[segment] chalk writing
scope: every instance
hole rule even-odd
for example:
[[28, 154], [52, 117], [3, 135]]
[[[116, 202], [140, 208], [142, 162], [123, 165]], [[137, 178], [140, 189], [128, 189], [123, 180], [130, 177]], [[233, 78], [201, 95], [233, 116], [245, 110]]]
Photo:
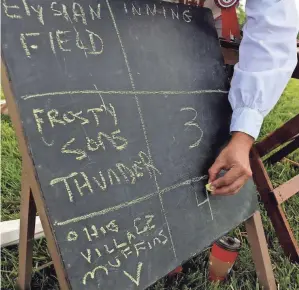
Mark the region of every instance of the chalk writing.
[[78, 234], [74, 231], [70, 231], [67, 236], [67, 240], [70, 241], [76, 241], [78, 237]]
[[[89, 242], [90, 241], [94, 241], [92, 240], [99, 238], [107, 236], [105, 235], [112, 232], [117, 232], [119, 231], [119, 227], [115, 220], [111, 220], [105, 227], [103, 226], [102, 225], [99, 229], [95, 226], [97, 225], [93, 225], [86, 227], [83, 228], [82, 231]], [[78, 235], [76, 232], [72, 231], [70, 231], [67, 236], [68, 241], [72, 241], [77, 240], [78, 236]], [[76, 236], [76, 238], [74, 239], [69, 239], [70, 235], [71, 237]]]
[[189, 121], [184, 124], [187, 128], [188, 130], [189, 128], [187, 127], [195, 127], [200, 130], [200, 137], [197, 141], [190, 145], [189, 146], [190, 149], [197, 147], [198, 147], [202, 139], [203, 135], [203, 131], [197, 122], [195, 122], [196, 119], [198, 114], [196, 110], [194, 108], [190, 107], [184, 107], [186, 108], [181, 108], [180, 112], [185, 111], [192, 111], [194, 113], [194, 117]]
[[[24, 50], [27, 57], [31, 58], [32, 54], [32, 50], [36, 50], [40, 47], [36, 42], [41, 42], [44, 46], [47, 42], [51, 48], [51, 50], [55, 55], [57, 52], [57, 48], [62, 52], [71, 52], [74, 47], [70, 42], [75, 42], [75, 47], [79, 49], [85, 53], [86, 52], [91, 55], [99, 55], [103, 53], [104, 48], [104, 44], [103, 40], [99, 34], [95, 32], [85, 28], [85, 32], [72, 31], [66, 30], [65, 31], [59, 30], [54, 31], [47, 34], [41, 34], [37, 32], [27, 33], [21, 33], [20, 38], [21, 44]], [[87, 39], [85, 35], [83, 35], [85, 42], [83, 45], [82, 36], [83, 33], [87, 34], [89, 41], [85, 40]], [[28, 41], [33, 42], [29, 47], [28, 45]]]
[[[62, 153], [78, 155], [76, 157], [77, 160], [81, 160], [87, 157], [88, 156], [86, 151], [91, 151], [91, 152], [99, 150], [101, 150], [105, 151], [106, 149], [105, 143], [103, 141], [110, 143], [114, 149], [115, 148], [117, 151], [121, 151], [126, 148], [128, 143], [127, 139], [119, 135], [121, 133], [119, 129], [118, 130], [111, 132], [111, 134], [110, 135], [103, 132], [98, 132], [97, 137], [96, 139], [93, 139], [87, 136], [86, 138], [86, 142], [85, 149], [78, 148], [74, 148], [76, 142], [76, 138], [72, 138], [63, 145], [61, 151]], [[118, 167], [118, 163], [116, 166]]]
[[139, 234], [143, 233], [154, 228], [156, 226], [154, 225], [150, 225], [151, 222], [154, 217], [153, 215], [145, 215], [146, 223], [144, 226], [140, 227], [140, 224], [141, 218], [138, 218], [134, 219], [134, 226], [136, 230], [136, 233]]
[[[38, 36], [41, 34], [39, 33], [24, 33], [26, 34], [21, 33], [20, 36], [20, 40], [23, 48], [25, 52], [26, 56], [30, 58], [31, 57], [31, 53], [29, 49], [26, 41], [26, 37], [33, 36]], [[30, 46], [31, 48], [36, 50], [39, 47], [36, 45], [32, 45]]]
[[[26, 0], [19, 1], [21, 5], [8, 5], [7, 0], [3, 0], [2, 3], [4, 10], [6, 16], [12, 19], [23, 19], [27, 16], [31, 16], [31, 11], [36, 12], [36, 17], [40, 24], [45, 25], [44, 15], [44, 11], [49, 11], [55, 17], [60, 17], [67, 22], [72, 22], [81, 23], [84, 25], [88, 25], [88, 19], [93, 21], [101, 19], [101, 4], [88, 5], [88, 8], [84, 8], [82, 5], [77, 2], [74, 2], [66, 4], [54, 2], [45, 2], [35, 7], [32, 5], [29, 6]], [[17, 0], [13, 2], [18, 2]], [[23, 7], [25, 11], [25, 15], [24, 12]]]
[[86, 285], [86, 281], [89, 276], [92, 279], [94, 279], [95, 275], [98, 270], [102, 270], [104, 271], [106, 275], [108, 275], [108, 271], [106, 267], [102, 266], [98, 266], [96, 267], [91, 271], [87, 272], [84, 276], [82, 281], [84, 285]]
[[[15, 19], [20, 19], [23, 17], [19, 14], [13, 14], [18, 12], [15, 11], [15, 9], [19, 9], [21, 8], [17, 5], [7, 5], [7, 1], [5, 0], [3, 0], [2, 3], [4, 10], [5, 15], [10, 18]], [[12, 9], [11, 10], [11, 11], [8, 10]]]
[[[33, 115], [37, 130], [40, 134], [43, 140], [47, 139], [46, 133], [44, 133], [44, 127], [48, 125], [53, 129], [60, 126], [65, 126], [69, 124], [76, 123], [81, 125], [85, 125], [89, 124], [96, 127], [100, 126], [100, 122], [102, 117], [107, 116], [111, 116], [114, 126], [118, 125], [118, 120], [114, 106], [110, 103], [106, 105], [103, 98], [101, 97], [102, 104], [98, 107], [94, 108], [89, 108], [83, 111], [73, 111], [61, 112], [56, 109], [53, 109], [46, 111], [44, 109], [38, 108], [33, 109]], [[126, 139], [117, 134], [121, 134], [119, 129], [108, 135], [104, 133], [99, 133], [98, 137], [100, 145], [102, 142], [101, 140], [103, 136], [115, 146], [117, 150], [122, 150], [126, 148], [127, 143]], [[87, 155], [81, 148], [75, 149], [69, 149], [70, 145], [75, 142], [76, 138], [70, 138], [62, 147], [62, 153], [70, 153], [78, 155], [76, 160], [80, 160], [86, 157]], [[91, 141], [87, 139], [87, 147], [89, 146]], [[124, 143], [121, 144], [117, 144], [116, 140]], [[47, 144], [51, 143], [53, 146], [54, 140], [51, 142], [47, 142]]]
[[[122, 163], [117, 163], [114, 168], [110, 168], [105, 170], [107, 178], [104, 177], [104, 170], [99, 170], [99, 175], [92, 176], [88, 176], [85, 172], [73, 172], [66, 176], [62, 177], [55, 178], [50, 181], [50, 185], [53, 186], [59, 184], [64, 184], [64, 190], [68, 195], [69, 201], [72, 202], [74, 201], [74, 194], [78, 193], [82, 197], [87, 194], [90, 194], [94, 192], [94, 186], [99, 187], [102, 191], [106, 191], [109, 185], [115, 185], [112, 175], [115, 178], [116, 184], [128, 183], [129, 184], [135, 184], [138, 179], [144, 177], [144, 173], [147, 173], [150, 178], [155, 174], [161, 174], [159, 170], [152, 164], [147, 154], [141, 151], [138, 154], [138, 160], [133, 161], [133, 163], [129, 167]], [[71, 190], [71, 186], [74, 182], [75, 186], [75, 191]], [[84, 182], [80, 187], [80, 180]], [[85, 192], [81, 191], [85, 188]]]
[[154, 16], [158, 14], [163, 15], [165, 19], [170, 18], [174, 20], [179, 20], [181, 19], [188, 23], [192, 21], [192, 16], [190, 10], [186, 9], [183, 11], [179, 11], [178, 6], [175, 8], [166, 8], [165, 6], [161, 5], [157, 6], [156, 4], [148, 4], [140, 5], [133, 3], [129, 3], [131, 4], [124, 3], [124, 10], [125, 14], [127, 14], [131, 16], [138, 16], [145, 15], [153, 17]]
[[[148, 251], [151, 251], [153, 248], [166, 245], [168, 241], [168, 237], [164, 233], [162, 228], [155, 232], [156, 226], [154, 222], [154, 215], [150, 214], [148, 214], [135, 218], [133, 222], [135, 230], [132, 232], [121, 229], [120, 232], [125, 234], [117, 240], [112, 237], [112, 240], [107, 242], [103, 245], [99, 246], [95, 245], [90, 245], [90, 247], [85, 250], [80, 252], [81, 256], [88, 265], [96, 265], [93, 269], [85, 274], [82, 279], [82, 283], [86, 285], [90, 279], [94, 279], [97, 271], [102, 269], [107, 276], [115, 268], [121, 268], [123, 274], [138, 286], [139, 285], [142, 266], [143, 262], [138, 262], [136, 273], [134, 276], [124, 269], [122, 267], [124, 266], [124, 262], [132, 255], [139, 259]], [[143, 225], [147, 227], [142, 227], [142, 231], [136, 226], [136, 221]], [[94, 237], [94, 239], [101, 238], [99, 237]], [[117, 224], [115, 220], [112, 223]], [[107, 241], [107, 236], [105, 240]], [[107, 225], [103, 227], [107, 227]]]
[[139, 286], [140, 280], [140, 276], [143, 263], [141, 262], [139, 262], [137, 268], [136, 278], [132, 278], [134, 277], [128, 273], [129, 272], [123, 271], [123, 272], [128, 278], [138, 286]]
[[203, 180], [207, 180], [208, 176], [204, 175], [204, 176], [192, 178], [180, 183], [171, 186], [158, 191], [147, 194], [145, 196], [129, 201], [125, 202], [121, 204], [110, 207], [99, 211], [93, 212], [80, 216], [72, 218], [63, 221], [57, 222], [57, 220], [54, 224], [54, 225], [59, 226], [64, 226], [73, 223], [77, 223], [84, 220], [94, 218], [94, 217], [104, 215], [108, 213], [113, 212], [139, 203], [150, 199], [153, 197], [158, 195], [159, 193], [163, 195], [164, 194], [173, 190], [184, 186], [188, 186], [191, 184], [197, 183]]

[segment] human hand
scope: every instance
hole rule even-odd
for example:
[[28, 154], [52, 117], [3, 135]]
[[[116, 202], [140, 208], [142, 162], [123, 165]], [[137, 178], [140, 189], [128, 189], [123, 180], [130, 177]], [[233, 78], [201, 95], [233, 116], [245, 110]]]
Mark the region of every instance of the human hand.
[[[211, 183], [212, 194], [219, 195], [232, 195], [237, 193], [251, 176], [252, 176], [252, 172], [250, 167], [249, 156], [250, 150], [253, 144], [254, 140], [251, 136], [241, 132], [234, 132], [231, 140], [227, 146], [223, 149], [209, 170], [209, 183]], [[218, 173], [223, 169], [227, 170], [224, 176], [217, 178]]]

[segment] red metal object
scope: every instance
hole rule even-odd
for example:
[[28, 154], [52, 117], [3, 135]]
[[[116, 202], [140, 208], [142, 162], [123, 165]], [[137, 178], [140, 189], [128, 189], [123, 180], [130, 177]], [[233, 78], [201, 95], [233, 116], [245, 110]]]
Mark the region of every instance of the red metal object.
[[171, 276], [182, 272], [183, 269], [182, 266], [180, 266], [178, 267], [169, 273], [168, 276]]

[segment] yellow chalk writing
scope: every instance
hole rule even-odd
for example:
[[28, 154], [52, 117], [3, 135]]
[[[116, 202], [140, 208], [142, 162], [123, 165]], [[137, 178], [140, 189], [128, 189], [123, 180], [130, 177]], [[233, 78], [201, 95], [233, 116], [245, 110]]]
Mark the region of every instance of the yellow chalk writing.
[[75, 26], [74, 29], [76, 33], [76, 46], [80, 49], [84, 50], [84, 51], [88, 49], [88, 47], [85, 47], [81, 39], [80, 40], [80, 36], [79, 32], [75, 29]]
[[129, 272], [123, 271], [123, 272], [128, 278], [138, 286], [139, 286], [141, 273], [143, 263], [141, 262], [139, 262], [137, 268], [136, 278], [135, 278], [128, 273]]
[[71, 51], [71, 49], [65, 48], [64, 49], [63, 44], [69, 42], [69, 39], [64, 39], [63, 41], [62, 37], [66, 35], [68, 33], [70, 33], [70, 31], [63, 31], [57, 30], [56, 32], [56, 36], [59, 48], [63, 51]]
[[75, 143], [75, 138], [71, 138], [70, 140], [63, 145], [61, 149], [61, 153], [69, 154], [73, 154], [78, 155], [76, 158], [76, 160], [81, 160], [87, 157], [87, 156], [86, 152], [80, 149], [70, 149], [69, 147], [74, 141]]
[[26, 14], [28, 15], [26, 16], [30, 16], [31, 15], [29, 7], [26, 1], [27, 0], [22, 0]]
[[38, 132], [41, 134], [43, 133], [42, 126], [43, 122], [44, 123], [43, 119], [38, 116], [38, 114], [40, 114], [44, 112], [44, 110], [42, 109], [33, 109], [33, 113], [35, 120]]
[[53, 186], [58, 183], [61, 182], [65, 183], [64, 184], [69, 197], [69, 201], [72, 202], [73, 202], [73, 195], [69, 185], [67, 181], [69, 179], [77, 175], [78, 173], [76, 172], [74, 172], [65, 177], [61, 177], [53, 179], [50, 181], [50, 185]]
[[136, 236], [130, 232], [128, 230], [127, 234], [127, 238], [130, 245], [132, 243], [132, 239], [136, 239]]
[[59, 114], [59, 112], [55, 109], [53, 109], [49, 111], [48, 110], [47, 114], [49, 121], [52, 127], [55, 127], [55, 124], [59, 124], [66, 125], [65, 121], [61, 120], [60, 120], [57, 118]]
[[[126, 183], [135, 184], [136, 180], [136, 178], [133, 171], [122, 163], [117, 163], [116, 166], [117, 167], [119, 171], [122, 175]], [[126, 173], [130, 174], [131, 180], [129, 180]]]
[[[101, 183], [96, 176], [89, 177], [83, 172], [72, 174], [68, 176], [54, 179], [51, 182], [51, 186], [63, 180], [66, 189], [68, 193], [70, 200], [73, 199], [73, 193], [70, 188], [69, 182], [74, 182], [76, 186], [77, 191], [81, 197], [84, 195], [81, 188], [87, 188], [90, 194], [94, 192], [93, 186], [89, 180], [93, 180], [95, 185], [99, 187], [100, 189], [105, 190], [107, 189], [107, 182], [102, 172], [103, 171], [98, 171], [101, 179]], [[146, 175], [138, 176], [140, 177], [135, 176], [134, 171], [130, 167], [125, 165], [122, 163], [117, 163], [116, 166], [116, 170], [111, 168], [107, 169], [107, 174], [110, 185], [118, 184], [122, 184], [121, 176], [125, 183], [135, 184], [138, 178], [144, 177]], [[144, 152], [140, 151], [138, 155], [141, 160], [141, 164], [144, 172], [148, 172], [149, 177], [151, 178], [153, 173], [161, 174], [159, 170], [155, 166], [151, 164], [149, 158]], [[85, 182], [81, 187], [76, 178], [81, 176]], [[65, 153], [70, 153], [70, 149], [68, 149], [66, 145], [63, 149]], [[77, 155], [81, 152], [76, 151]], [[78, 177], [74, 178], [72, 177], [76, 176]], [[69, 142], [68, 145], [72, 143]]]
[[99, 236], [98, 231], [95, 225], [91, 225], [91, 230], [92, 232], [90, 233], [87, 227], [84, 227], [83, 230], [85, 233], [88, 240], [88, 241], [92, 241], [92, 237], [98, 238]]
[[104, 235], [108, 232], [103, 228], [105, 227], [101, 227], [100, 230]]
[[98, 257], [101, 257], [102, 256], [100, 250], [97, 248], [95, 248], [96, 254], [97, 252]]
[[93, 179], [100, 188], [100, 189], [104, 191], [108, 188], [107, 187], [106, 181], [101, 171], [99, 171], [99, 173], [101, 181], [100, 181], [95, 177], [93, 177]]
[[71, 111], [67, 111], [69, 112], [63, 114], [63, 118], [67, 123], [71, 123], [75, 121], [77, 119], [82, 121], [83, 122], [79, 122], [83, 125], [90, 123], [90, 122], [87, 118], [80, 116], [82, 115], [82, 111], [77, 112], [75, 113]]
[[159, 191], [153, 192], [139, 198], [129, 201], [101, 210], [93, 212], [80, 216], [62, 221], [58, 222], [55, 222], [54, 225], [59, 226], [64, 226], [73, 223], [77, 223], [77, 222], [93, 218], [97, 216], [105, 215], [105, 214], [119, 210], [148, 200], [156, 196], [160, 193], [162, 195], [173, 190], [184, 186], [188, 186], [191, 184], [200, 182], [202, 180], [207, 180], [209, 176], [203, 175], [205, 176], [200, 176], [192, 178], [182, 182], [165, 188]]
[[104, 245], [105, 250], [106, 248], [107, 253], [111, 254], [112, 253], [114, 252], [114, 248], [113, 247], [110, 251], [107, 245]]
[[5, 13], [7, 17], [14, 19], [21, 19], [22, 17], [22, 16], [17, 14], [13, 14], [9, 13], [8, 9], [20, 9], [20, 7], [16, 5], [7, 5], [7, 0], [2, 0], [3, 7], [4, 9], [4, 13]]
[[32, 6], [31, 5], [32, 10], [36, 12], [37, 13], [37, 17], [39, 21], [43, 26], [44, 24], [43, 11], [43, 7], [39, 5], [37, 5], [37, 8], [36, 8]]
[[115, 171], [110, 168], [109, 168], [107, 172], [108, 172], [108, 177], [111, 185], [115, 184], [114, 183], [112, 176], [114, 176], [114, 178], [117, 184], [118, 184], [122, 183], [120, 182], [120, 178], [116, 175]]
[[101, 19], [101, 4], [98, 4], [97, 6], [97, 10], [95, 11], [89, 4], [90, 15], [93, 21], [94, 19], [95, 21], [95, 17], [99, 19]]
[[[137, 234], [141, 234], [146, 232], [150, 230], [155, 228], [155, 225], [151, 225], [150, 223], [151, 223], [154, 217], [154, 215], [145, 215], [144, 219], [142, 219], [139, 217], [134, 219], [134, 225]], [[142, 228], [141, 230], [140, 225], [140, 223]], [[145, 222], [145, 226], [144, 224]]]
[[116, 240], [117, 239], [113, 239], [114, 245], [116, 248], [117, 249], [119, 249], [127, 246], [127, 243], [126, 242], [120, 243], [118, 244]]
[[112, 264], [109, 260], [108, 263], [111, 267], [118, 268], [121, 266], [121, 263], [119, 259], [117, 258], [115, 258], [116, 262], [116, 264]]
[[141, 246], [145, 244], [145, 241], [141, 241], [141, 242], [134, 244], [134, 246], [136, 253], [137, 257], [139, 257], [140, 251], [141, 250], [146, 250], [146, 248], [147, 247]]
[[80, 172], [80, 173], [84, 179], [85, 182], [84, 183], [82, 186], [80, 186], [78, 181], [75, 177], [74, 180], [74, 182], [80, 195], [82, 196], [85, 194], [82, 191], [83, 188], [87, 188], [89, 192], [89, 193], [93, 193], [93, 189], [92, 189], [91, 185], [87, 176], [84, 172]]
[[[41, 34], [39, 33], [24, 33], [26, 34], [21, 33], [20, 36], [20, 38], [21, 44], [25, 52], [26, 56], [30, 58], [31, 56], [31, 54], [26, 41], [26, 37], [29, 36], [38, 36]], [[33, 49], [37, 49], [37, 46], [32, 46], [31, 44], [31, 48]]]
[[78, 17], [80, 17], [83, 24], [87, 25], [85, 13], [83, 7], [78, 3], [74, 2], [72, 7], [73, 11], [73, 20], [76, 22], [78, 22]]
[[70, 241], [76, 241], [78, 237], [78, 234], [74, 231], [70, 231], [67, 236], [67, 240]]
[[108, 274], [108, 269], [106, 267], [102, 266], [98, 266], [96, 267], [91, 271], [86, 273], [83, 278], [82, 282], [85, 286], [86, 285], [86, 281], [89, 276], [92, 279], [94, 279], [95, 275], [98, 270], [103, 270], [107, 276]]
[[56, 53], [54, 42], [53, 36], [52, 32], [49, 32], [50, 46], [53, 53], [53, 54], [57, 54]]
[[88, 263], [91, 263], [91, 250], [89, 249], [87, 249], [87, 255], [83, 254], [85, 253], [80, 252], [80, 253], [84, 258], [84, 259], [88, 261]]
[[116, 220], [113, 220], [109, 222], [106, 226], [107, 230], [115, 232], [118, 232], [119, 228], [117, 224], [116, 225]]
[[131, 253], [132, 255], [132, 250], [131, 252], [130, 247], [128, 247], [122, 250], [121, 251], [121, 252], [124, 256], [126, 258], [127, 260], [127, 258]]
[[[92, 51], [87, 52], [90, 54], [97, 55], [102, 54], [104, 48], [104, 44], [102, 38], [97, 34], [87, 29], [86, 30], [89, 34], [90, 44], [91, 42]], [[96, 37], [100, 42], [101, 43], [100, 45], [101, 49], [99, 50], [97, 50], [95, 39]]]

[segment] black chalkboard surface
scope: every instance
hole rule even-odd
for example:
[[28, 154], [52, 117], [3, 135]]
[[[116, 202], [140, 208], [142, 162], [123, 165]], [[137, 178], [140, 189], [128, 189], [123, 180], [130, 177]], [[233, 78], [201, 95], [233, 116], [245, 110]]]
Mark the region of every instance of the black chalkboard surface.
[[2, 51], [9, 74], [27, 142], [48, 215], [71, 289], [141, 289], [148, 286], [208, 246], [214, 241], [252, 215], [257, 205], [252, 181], [237, 195], [228, 197], [213, 197], [206, 194], [204, 187], [207, 182], [207, 170], [229, 138], [229, 127], [231, 112], [227, 96], [228, 84], [211, 10], [154, 1], [87, 0], [63, 1], [14, 0], [2, 2]]

